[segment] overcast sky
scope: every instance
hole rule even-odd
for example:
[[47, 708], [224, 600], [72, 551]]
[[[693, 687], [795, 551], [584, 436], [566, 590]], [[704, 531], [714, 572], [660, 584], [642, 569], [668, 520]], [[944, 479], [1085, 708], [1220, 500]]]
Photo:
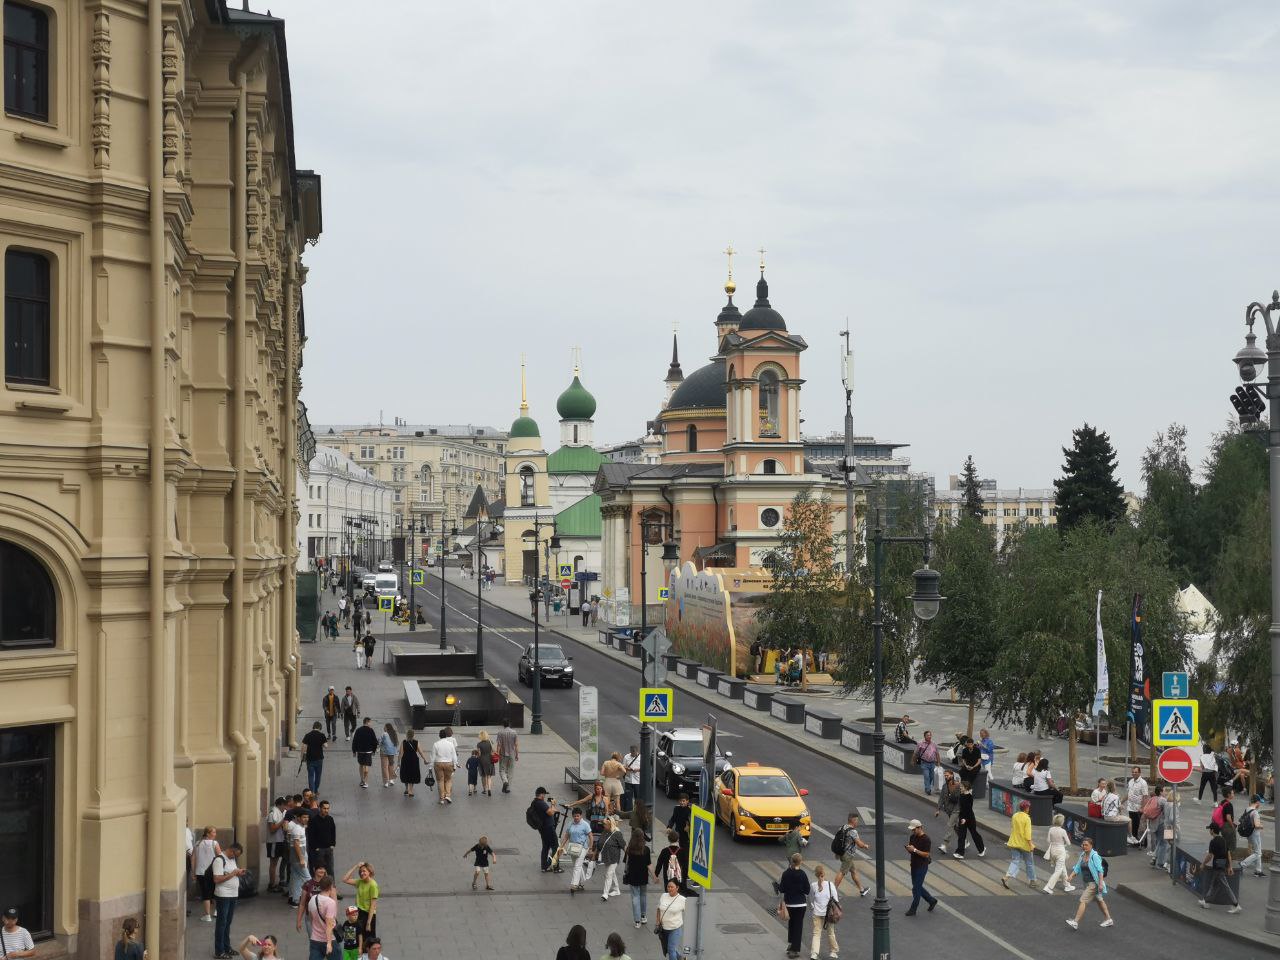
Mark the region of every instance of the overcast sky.
[[[968, 454], [1003, 487], [1047, 487], [1058, 474], [1071, 429], [1088, 420], [1111, 433], [1126, 488], [1138, 488], [1138, 457], [1155, 432], [1174, 419], [1189, 426], [1194, 460], [1228, 419], [1245, 304], [1280, 286], [1280, 59], [1276, 55], [1280, 5], [1268, 2], [833, 2], [467, 3], [270, 0], [271, 12], [287, 19], [298, 163], [323, 175], [324, 236], [307, 258], [305, 396], [313, 423], [403, 417], [412, 421], [509, 425], [519, 405], [519, 354], [528, 353], [531, 409], [551, 447], [559, 442], [553, 401], [571, 378], [570, 347], [582, 346], [584, 384], [598, 397], [597, 443], [636, 438], [659, 405], [675, 323], [686, 375], [715, 352], [712, 322], [724, 301], [725, 247], [766, 248], [772, 303], [811, 347], [802, 358], [804, 431], [820, 435], [843, 424], [837, 333], [849, 317], [856, 355], [856, 432], [906, 444], [916, 467], [936, 474], [941, 487]], [[736, 259], [742, 309], [754, 300], [754, 253]]]

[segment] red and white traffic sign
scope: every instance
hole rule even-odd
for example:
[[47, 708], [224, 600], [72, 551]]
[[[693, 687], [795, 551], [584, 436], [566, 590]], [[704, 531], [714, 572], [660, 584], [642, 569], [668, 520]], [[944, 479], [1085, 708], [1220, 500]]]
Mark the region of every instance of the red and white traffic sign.
[[1163, 750], [1157, 762], [1157, 768], [1161, 777], [1170, 784], [1179, 784], [1191, 778], [1193, 771], [1193, 759], [1188, 751], [1179, 747], [1171, 747]]
[[571, 578], [565, 577], [560, 580], [562, 588], [567, 589], [571, 586], [572, 582]]

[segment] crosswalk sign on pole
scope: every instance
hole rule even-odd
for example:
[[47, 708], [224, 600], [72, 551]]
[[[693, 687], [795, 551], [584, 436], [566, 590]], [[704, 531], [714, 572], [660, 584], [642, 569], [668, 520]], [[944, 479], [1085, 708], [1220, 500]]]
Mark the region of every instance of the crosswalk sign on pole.
[[1153, 701], [1155, 720], [1153, 727], [1153, 741], [1156, 746], [1195, 746], [1199, 743], [1198, 730], [1198, 700], [1182, 699], [1162, 699]]
[[414, 569], [411, 574], [412, 578], [412, 585], [417, 586], [425, 586], [425, 572], [420, 569]]
[[563, 563], [558, 565], [559, 575], [561, 578], [572, 577], [573, 573], [572, 564]]
[[378, 608], [380, 612], [394, 612], [394, 598], [390, 596], [380, 596], [378, 599]]
[[712, 885], [712, 871], [714, 834], [714, 819], [711, 812], [693, 804], [691, 808], [689, 861], [687, 869], [687, 879], [709, 890]]
[[665, 587], [659, 588], [659, 599], [666, 601], [669, 597], [670, 593], [669, 588]]
[[669, 688], [641, 688], [639, 694], [639, 714], [638, 719], [642, 722], [649, 722], [670, 723], [673, 719], [673, 690]]

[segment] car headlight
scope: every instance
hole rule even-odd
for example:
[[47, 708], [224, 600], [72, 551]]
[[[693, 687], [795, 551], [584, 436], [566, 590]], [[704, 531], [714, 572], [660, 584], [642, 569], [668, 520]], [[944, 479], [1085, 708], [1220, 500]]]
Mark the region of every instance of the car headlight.
[[739, 806], [737, 810], [737, 815], [740, 817], [750, 818], [753, 816], [743, 808]]
[[574, 666], [570, 665], [563, 668], [565, 673], [572, 673], [574, 670]]
[[674, 774], [678, 775], [682, 775], [685, 771], [685, 767], [681, 764], [677, 763], [673, 763], [671, 766], [671, 770]]

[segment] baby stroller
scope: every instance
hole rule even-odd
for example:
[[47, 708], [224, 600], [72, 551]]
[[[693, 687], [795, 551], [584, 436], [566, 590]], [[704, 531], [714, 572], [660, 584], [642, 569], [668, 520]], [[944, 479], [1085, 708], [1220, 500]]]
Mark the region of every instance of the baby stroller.
[[1217, 767], [1216, 778], [1219, 793], [1225, 788], [1235, 785], [1236, 772], [1226, 754], [1222, 752], [1216, 752], [1215, 757]]

